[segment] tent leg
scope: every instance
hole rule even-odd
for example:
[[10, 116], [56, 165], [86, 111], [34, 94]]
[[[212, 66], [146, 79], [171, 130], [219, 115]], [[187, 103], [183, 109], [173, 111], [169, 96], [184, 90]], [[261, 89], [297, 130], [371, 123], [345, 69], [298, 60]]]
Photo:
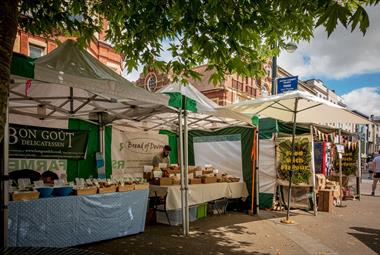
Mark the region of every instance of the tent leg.
[[[342, 177], [343, 179], [342, 172], [342, 155], [339, 155], [339, 176], [340, 192], [340, 202], [338, 206], [336, 207], [346, 207], [343, 204], [343, 185]], [[340, 130], [339, 128], [339, 144], [343, 143], [342, 142], [341, 128]]]
[[186, 109], [184, 112], [184, 175], [185, 195], [185, 205], [186, 227], [186, 231], [185, 236], [188, 236], [189, 234], [189, 215], [188, 196], [188, 118]]
[[260, 149], [259, 142], [259, 132], [258, 127], [254, 139], [256, 139], [256, 160], [255, 165], [256, 169], [255, 174], [256, 172], [256, 194], [256, 214], [259, 215], [259, 211], [260, 207], [259, 208], [260, 203], [259, 196], [260, 192], [259, 194], [259, 159], [260, 161], [259, 154], [259, 147]]
[[314, 151], [314, 144], [313, 129], [313, 125], [310, 126], [311, 144], [312, 144], [311, 149], [311, 156], [312, 174], [312, 186], [313, 184], [312, 191], [312, 196], [313, 204], [314, 216], [318, 215], [317, 214], [316, 188], [316, 179], [315, 181], [316, 175], [315, 170]]
[[181, 185], [180, 190], [181, 188], [181, 198], [182, 218], [182, 223], [183, 235], [186, 236], [186, 223], [185, 204], [185, 194], [184, 175], [184, 160], [183, 147], [184, 149], [183, 142], [183, 135], [182, 116], [182, 109], [180, 109], [179, 112], [178, 116], [179, 128], [179, 141], [180, 161], [180, 171]]
[[293, 116], [293, 122], [292, 141], [291, 160], [291, 169], [289, 173], [289, 177], [288, 196], [287, 211], [286, 218], [286, 222], [289, 223], [290, 209], [291, 205], [290, 207], [291, 190], [292, 182], [293, 171], [294, 161], [295, 141], [296, 129], [296, 120], [298, 104], [298, 98], [296, 98], [295, 101]]
[[1, 181], [1, 228], [2, 226], [1, 233], [1, 245], [0, 249], [8, 247], [8, 201], [9, 197], [8, 194], [9, 180], [8, 171], [9, 149], [9, 106], [9, 99], [7, 105], [6, 117], [5, 122], [4, 137], [0, 145], [0, 159]]

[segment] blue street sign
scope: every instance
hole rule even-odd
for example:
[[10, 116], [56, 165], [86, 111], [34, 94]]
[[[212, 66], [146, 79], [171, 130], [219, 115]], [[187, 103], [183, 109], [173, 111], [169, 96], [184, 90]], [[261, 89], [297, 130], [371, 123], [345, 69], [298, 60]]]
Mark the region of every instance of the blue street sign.
[[278, 94], [283, 93], [289, 91], [297, 90], [298, 82], [298, 76], [295, 76], [291, 77], [279, 78], [277, 81], [277, 86], [278, 88], [277, 92]]

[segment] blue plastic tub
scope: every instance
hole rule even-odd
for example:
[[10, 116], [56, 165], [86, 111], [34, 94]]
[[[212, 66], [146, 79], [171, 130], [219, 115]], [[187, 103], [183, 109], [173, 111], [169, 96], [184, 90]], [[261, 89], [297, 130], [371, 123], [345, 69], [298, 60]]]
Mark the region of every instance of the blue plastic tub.
[[40, 193], [39, 197], [42, 198], [44, 198], [51, 197], [52, 191], [53, 193], [53, 188], [51, 187], [40, 187], [35, 189]]
[[53, 195], [56, 196], [67, 196], [71, 194], [73, 190], [73, 187], [68, 186], [66, 187], [55, 187], [53, 191]]

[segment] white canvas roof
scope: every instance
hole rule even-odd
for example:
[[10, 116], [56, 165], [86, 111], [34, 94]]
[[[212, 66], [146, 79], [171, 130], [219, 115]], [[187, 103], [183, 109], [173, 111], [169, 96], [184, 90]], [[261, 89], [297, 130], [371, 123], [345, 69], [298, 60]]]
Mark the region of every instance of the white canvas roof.
[[[231, 110], [221, 107], [204, 95], [191, 84], [183, 84], [179, 82], [174, 82], [156, 92], [159, 93], [180, 93], [188, 98], [193, 99], [196, 103], [197, 111], [196, 113], [188, 111], [188, 123], [189, 129], [216, 129], [231, 126], [251, 126], [251, 121], [249, 116], [231, 111]], [[167, 113], [156, 114], [146, 118], [141, 118], [142, 122], [140, 124], [139, 128], [149, 131], [157, 129], [161, 129], [176, 130], [178, 127], [178, 113], [170, 112], [165, 112]], [[121, 126], [127, 122], [123, 120], [118, 122]]]
[[[142, 116], [149, 116], [158, 112], [167, 111], [169, 96], [151, 93], [134, 85], [104, 65], [85, 50], [78, 47], [74, 41], [68, 40], [50, 53], [34, 61], [34, 78], [31, 82], [30, 90], [26, 90], [27, 77], [12, 76], [13, 82], [10, 87], [10, 113], [15, 114], [27, 115], [39, 118], [67, 118], [72, 117], [87, 119], [90, 112], [107, 112], [116, 119], [127, 119], [134, 120]], [[37, 108], [42, 106], [46, 108], [46, 114], [42, 114]]]
[[304, 123], [313, 123], [317, 124], [328, 123], [337, 123], [369, 124], [369, 121], [361, 116], [354, 113], [348, 109], [332, 103], [303, 91], [293, 91], [285, 93], [253, 100], [244, 101], [228, 106], [228, 109], [251, 116], [256, 115], [263, 117], [269, 117], [285, 121], [293, 121], [293, 114], [295, 110], [295, 101], [298, 100], [297, 114], [296, 118], [297, 122]]

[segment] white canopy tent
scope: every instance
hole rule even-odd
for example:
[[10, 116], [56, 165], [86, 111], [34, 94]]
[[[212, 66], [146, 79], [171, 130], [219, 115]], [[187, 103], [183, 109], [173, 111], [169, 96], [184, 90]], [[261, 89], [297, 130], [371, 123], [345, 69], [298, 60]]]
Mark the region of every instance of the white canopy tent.
[[[181, 164], [186, 164], [180, 168], [187, 169], [187, 160], [182, 159], [187, 157], [187, 127], [209, 129], [221, 128], [233, 125], [250, 125], [250, 118], [242, 114], [236, 113], [219, 107], [213, 102], [204, 96], [190, 84], [186, 86], [176, 83], [168, 87], [168, 91], [154, 94], [135, 86], [105, 66], [83, 49], [78, 48], [74, 41], [68, 40], [52, 52], [45, 56], [35, 60], [29, 60], [32, 70], [32, 75], [20, 75], [17, 64], [11, 78], [9, 111], [11, 120], [22, 123], [26, 117], [33, 117], [36, 122], [42, 119], [56, 121], [72, 118], [91, 120], [99, 122], [103, 125], [111, 122], [117, 125], [140, 129], [145, 131], [162, 129], [179, 130], [180, 136], [181, 149]], [[197, 112], [191, 113], [185, 110], [179, 110], [169, 106], [169, 96], [164, 94], [176, 92], [196, 102]], [[183, 187], [188, 184], [186, 175], [183, 180]], [[188, 235], [188, 219], [186, 223]], [[188, 171], [181, 171], [185, 175]], [[25, 68], [24, 64], [19, 68]]]
[[[194, 100], [196, 104], [196, 111], [187, 110], [188, 126], [189, 129], [215, 129], [238, 125], [243, 126], [250, 125], [251, 121], [250, 117], [246, 115], [232, 111], [218, 105], [210, 99], [205, 96], [190, 83], [186, 84], [178, 82], [174, 82], [157, 91], [157, 94], [176, 95], [181, 95], [191, 100]], [[179, 126], [178, 116], [177, 112], [172, 111], [170, 112], [164, 112], [150, 115], [146, 117], [142, 116], [139, 120], [142, 122], [133, 124], [139, 128], [148, 131], [160, 129], [177, 130]], [[122, 120], [116, 123], [123, 126], [126, 121]]]
[[[249, 100], [234, 104], [226, 108], [251, 116], [256, 115], [264, 117], [269, 117], [284, 121], [293, 121], [294, 111], [297, 111], [297, 122], [304, 123], [313, 123], [317, 124], [328, 123], [333, 123], [337, 122], [341, 123], [368, 124], [368, 120], [354, 113], [348, 109], [335, 104], [331, 102], [302, 91], [294, 91], [285, 93], [266, 97], [255, 100]], [[296, 100], [298, 105], [295, 107]]]
[[[189, 233], [189, 218], [188, 195], [188, 178], [187, 174], [188, 164], [188, 129], [217, 129], [235, 125], [246, 126], [252, 126], [250, 117], [221, 107], [205, 96], [192, 85], [178, 82], [174, 82], [158, 91], [159, 94], [167, 94], [176, 97], [180, 97], [181, 104], [182, 106], [178, 113], [166, 113], [156, 114], [144, 119], [145, 130], [166, 129], [178, 131], [180, 148], [181, 188], [182, 215], [183, 223], [183, 233], [186, 237]], [[181, 101], [191, 100], [195, 101], [196, 109], [187, 109], [186, 102]]]
[[[342, 123], [367, 124], [370, 122], [367, 119], [355, 114], [346, 108], [339, 106], [328, 101], [317, 97], [302, 91], [293, 91], [285, 93], [271, 96], [255, 100], [248, 100], [229, 106], [228, 109], [251, 116], [258, 115], [258, 116], [275, 118], [284, 121], [293, 121], [292, 144], [292, 151], [291, 158], [294, 159], [294, 150], [296, 126], [296, 122], [307, 123], [313, 123], [317, 124], [328, 123], [333, 123], [337, 122]], [[288, 206], [286, 222], [289, 223], [290, 202], [291, 192], [291, 182], [293, 170], [290, 173], [288, 199]], [[340, 184], [342, 184], [342, 172], [340, 168]], [[313, 174], [313, 186], [315, 186], [315, 179]], [[316, 200], [314, 195], [314, 204]]]
[[[53, 118], [57, 119], [76, 118], [89, 119], [89, 114], [93, 112], [106, 112], [113, 116], [111, 120], [120, 119], [137, 120], [143, 116], [151, 115], [161, 111], [167, 111], [169, 97], [164, 95], [158, 95], [137, 87], [104, 65], [85, 50], [78, 47], [74, 40], [67, 40], [55, 50], [47, 55], [32, 61], [33, 74], [26, 77], [19, 75], [17, 63], [14, 63], [16, 69], [11, 77], [9, 110], [11, 114], [26, 115], [44, 119]], [[19, 68], [25, 68], [22, 64]]]

